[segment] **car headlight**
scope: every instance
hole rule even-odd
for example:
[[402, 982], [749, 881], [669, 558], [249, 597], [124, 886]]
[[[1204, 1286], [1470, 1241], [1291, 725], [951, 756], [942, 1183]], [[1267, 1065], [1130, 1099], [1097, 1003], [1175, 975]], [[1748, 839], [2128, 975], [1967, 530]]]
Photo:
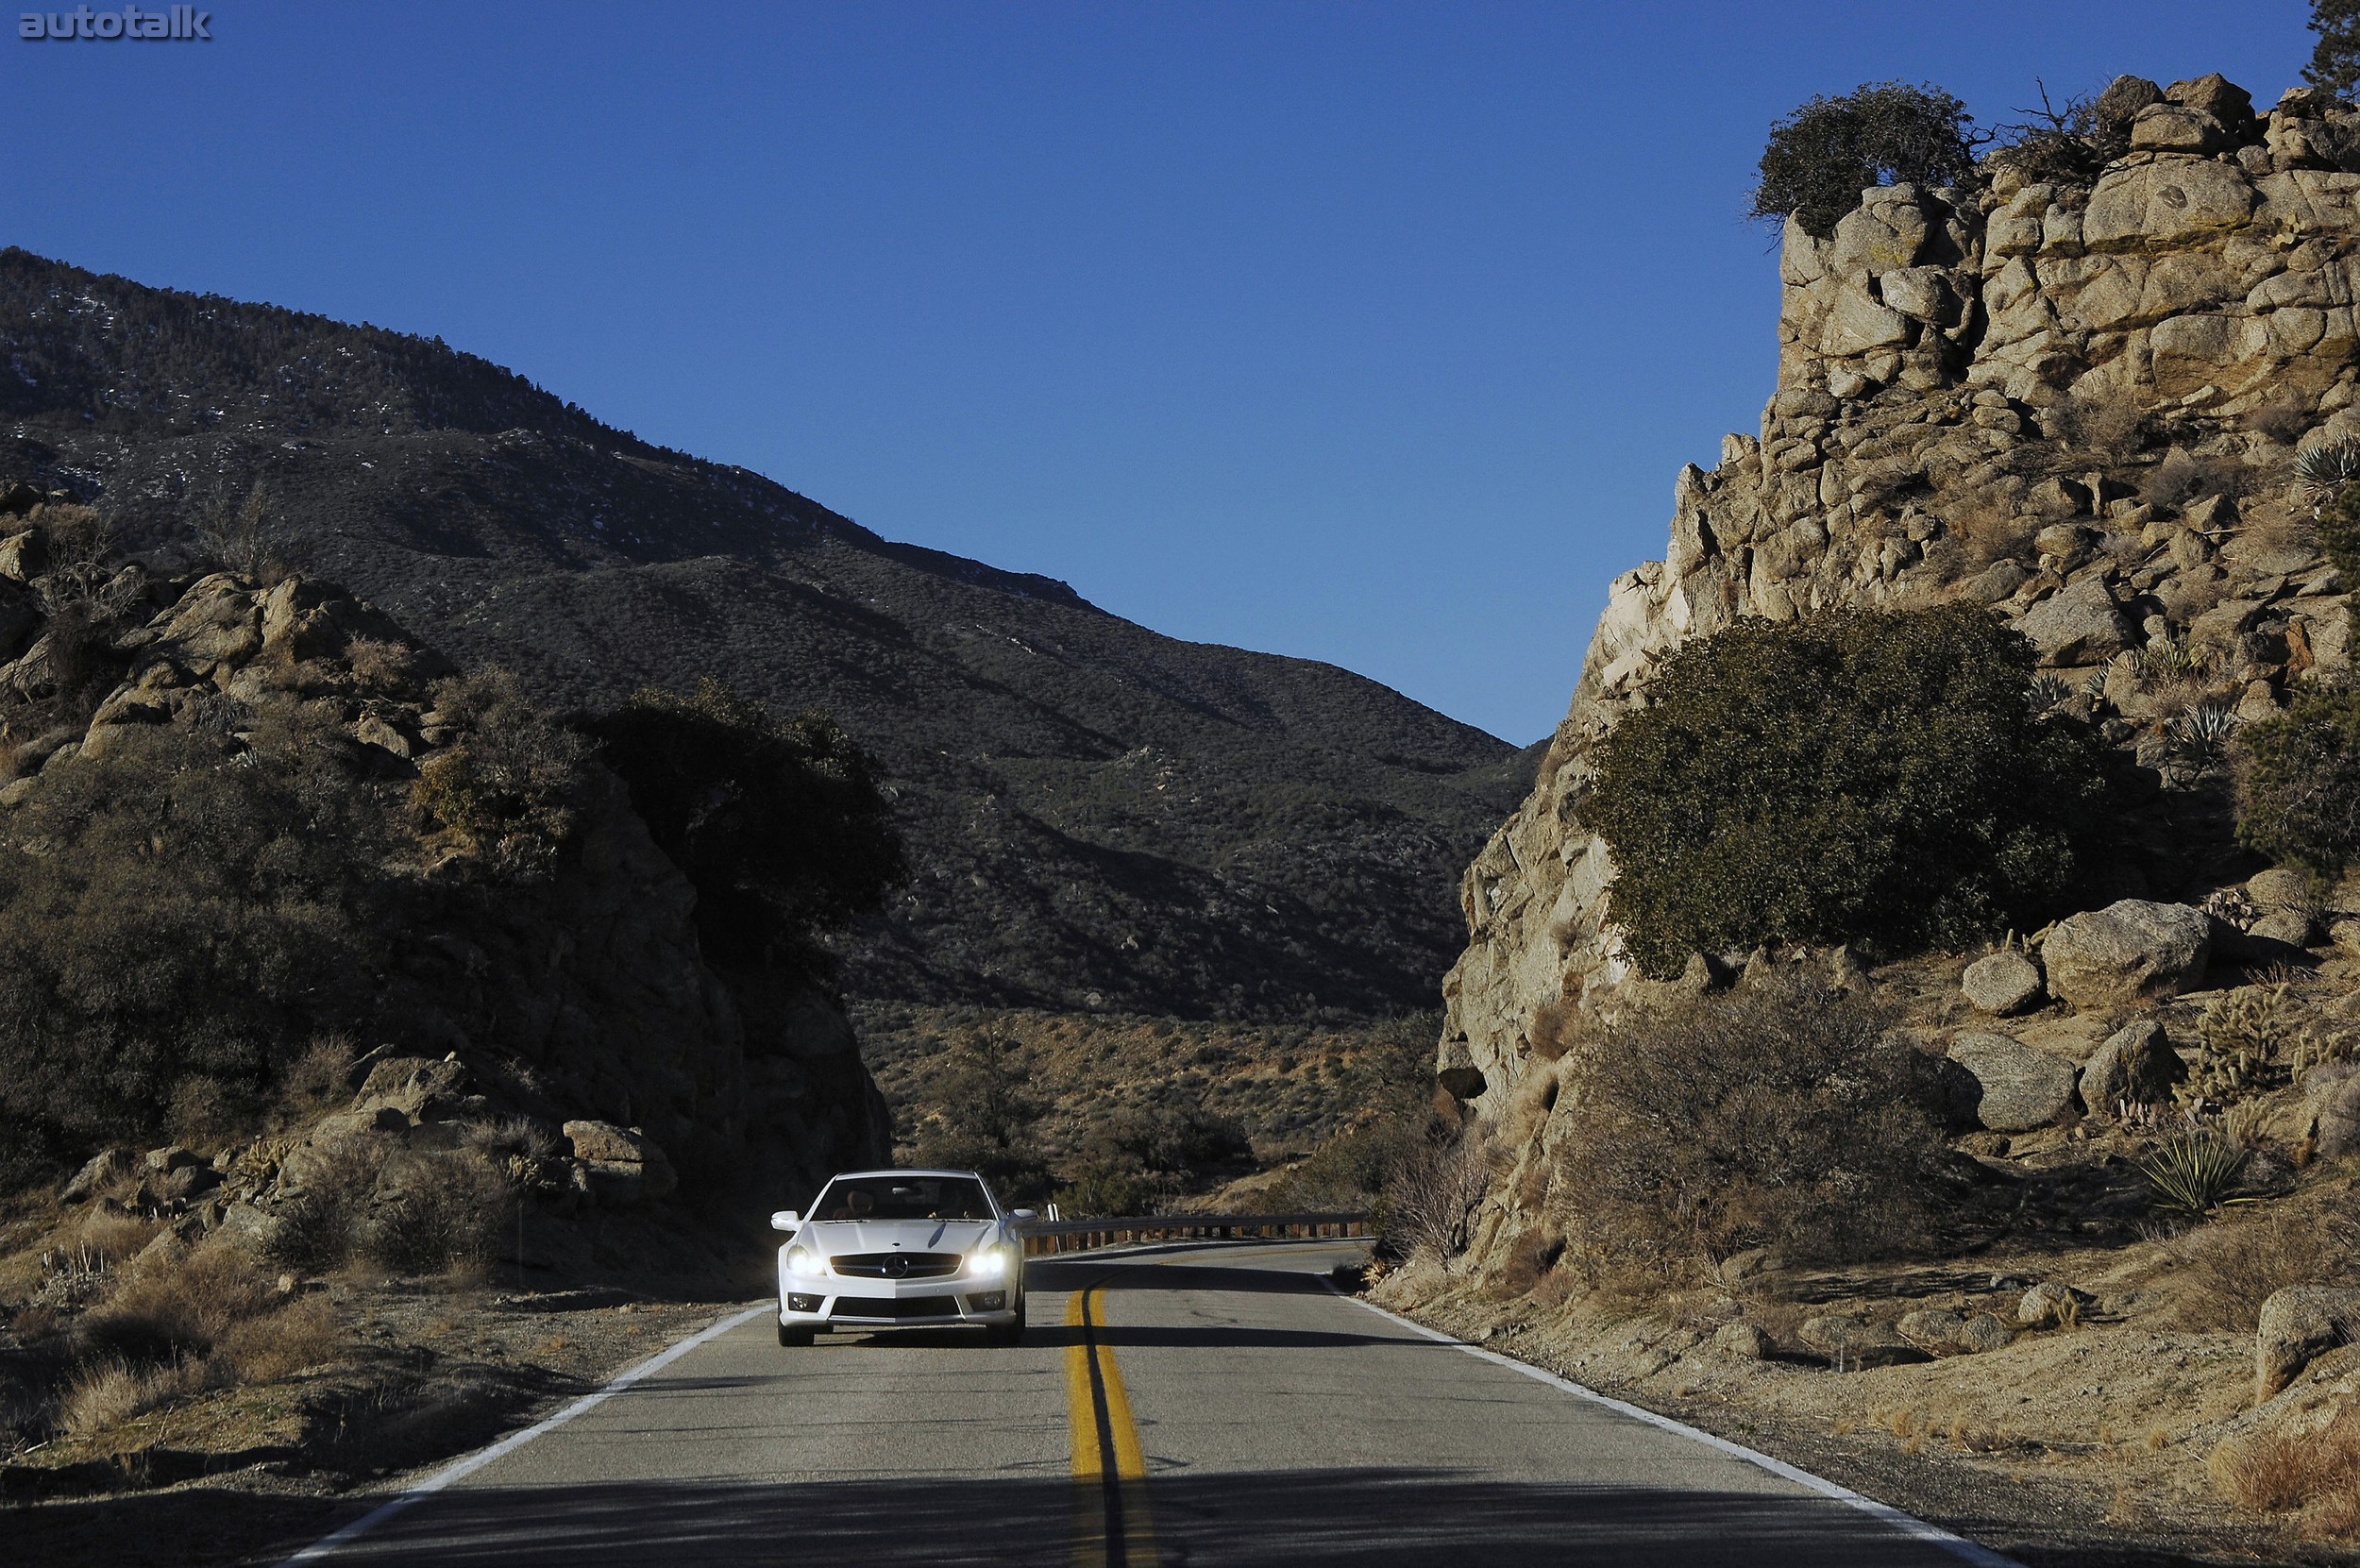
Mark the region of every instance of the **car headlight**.
[[976, 1278], [996, 1279], [1005, 1277], [1011, 1267], [1013, 1249], [996, 1246], [986, 1249], [975, 1256], [970, 1268], [971, 1273]]
[[807, 1275], [825, 1275], [829, 1270], [826, 1257], [816, 1251], [806, 1248], [794, 1248], [786, 1254], [786, 1264], [790, 1273]]

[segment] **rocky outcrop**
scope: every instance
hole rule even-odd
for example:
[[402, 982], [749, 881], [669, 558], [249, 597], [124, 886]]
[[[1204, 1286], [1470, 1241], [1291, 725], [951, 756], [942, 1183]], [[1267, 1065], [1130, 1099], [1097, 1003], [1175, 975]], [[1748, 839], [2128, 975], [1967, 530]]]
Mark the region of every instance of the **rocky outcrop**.
[[[1985, 604], [2028, 634], [2081, 712], [2144, 764], [2161, 765], [2185, 689], [2158, 687], [2120, 654], [2156, 645], [2196, 652], [2210, 696], [2246, 720], [2278, 710], [2294, 680], [2350, 669], [2339, 579], [2319, 553], [2287, 482], [2295, 447], [2360, 435], [2353, 356], [2360, 230], [2360, 113], [2306, 92], [2288, 93], [2267, 116], [2242, 112], [2234, 85], [2208, 77], [2166, 89], [2127, 79], [2113, 96], [2131, 144], [2086, 185], [2037, 180], [1995, 156], [1972, 189], [1877, 188], [1821, 243], [1790, 223], [1781, 246], [1778, 375], [1758, 431], [1727, 436], [1716, 466], [1677, 474], [1667, 553], [1616, 579], [1532, 793], [1465, 872], [1460, 890], [1470, 944], [1444, 985], [1447, 1017], [1437, 1067], [1489, 1112], [1504, 1110], [1531, 1054], [1529, 1020], [1545, 1005], [1613, 1008], [1629, 969], [1606, 906], [1613, 854], [1583, 820], [1596, 741], [1639, 701], [1666, 653], [1749, 615], [1779, 620], [1833, 605]], [[2196, 902], [2223, 881], [2220, 841], [2149, 824], [2107, 872], [2121, 893]]]
[[[721, 974], [704, 958], [692, 919], [697, 892], [651, 839], [620, 782], [592, 759], [568, 764], [563, 835], [532, 876], [485, 873], [461, 834], [413, 826], [391, 835], [374, 998], [351, 1010], [372, 1033], [354, 1043], [363, 1076], [350, 1104], [328, 1118], [313, 1144], [362, 1132], [427, 1147], [447, 1146], [447, 1125], [516, 1118], [554, 1133], [565, 1122], [593, 1196], [622, 1203], [662, 1198], [686, 1178], [790, 1195], [847, 1163], [873, 1161], [886, 1151], [888, 1123], [845, 1015], [830, 995], [799, 973]], [[57, 726], [63, 668], [43, 631], [0, 669], [5, 741], [19, 775], [0, 789], [0, 813], [31, 813], [70, 768], [99, 764], [142, 731], [178, 726], [218, 751], [223, 767], [263, 762], [266, 734], [333, 756], [405, 822], [420, 819], [413, 784], [481, 736], [448, 665], [368, 604], [298, 576], [265, 584], [226, 572], [154, 582], [131, 566], [114, 574], [101, 600], [118, 630], [101, 653], [124, 672], [78, 725]], [[78, 1199], [133, 1181], [149, 1203], [196, 1209], [195, 1155], [153, 1171], [117, 1169], [126, 1155], [101, 1155], [67, 1188]], [[239, 1179], [249, 1197], [265, 1198], [298, 1149], [263, 1144]], [[42, 554], [38, 513], [11, 537], [17, 560]]]

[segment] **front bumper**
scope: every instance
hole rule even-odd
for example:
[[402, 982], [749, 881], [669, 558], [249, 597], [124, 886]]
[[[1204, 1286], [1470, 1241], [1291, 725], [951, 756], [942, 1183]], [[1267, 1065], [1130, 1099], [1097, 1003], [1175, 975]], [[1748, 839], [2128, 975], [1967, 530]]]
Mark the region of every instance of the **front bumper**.
[[908, 1282], [804, 1278], [791, 1275], [781, 1283], [779, 1323], [785, 1327], [868, 1329], [967, 1324], [1002, 1326], [1017, 1321], [1021, 1281], [934, 1280]]

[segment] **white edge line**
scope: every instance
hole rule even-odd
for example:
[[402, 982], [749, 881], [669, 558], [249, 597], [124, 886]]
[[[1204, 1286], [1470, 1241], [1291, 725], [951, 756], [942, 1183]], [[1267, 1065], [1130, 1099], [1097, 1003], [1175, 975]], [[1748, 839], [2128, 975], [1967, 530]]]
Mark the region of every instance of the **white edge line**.
[[1326, 1274], [1315, 1274], [1336, 1295], [1424, 1337], [1546, 1384], [1576, 1397], [1716, 1449], [1871, 1516], [1905, 1535], [1940, 1548], [1980, 1568], [2022, 1568], [2017, 1562], [1981, 1544], [1797, 1467], [1695, 1427], [1572, 1381], [1535, 1365], [1473, 1344], [1342, 1291]]
[[577, 1399], [547, 1418], [457, 1460], [361, 1517], [285, 1559], [279, 1568], [318, 1561], [374, 1530], [421, 1500], [451, 1485], [550, 1431], [568, 1423], [700, 1346], [774, 1307], [767, 1302], [719, 1321], [625, 1371], [600, 1389]]

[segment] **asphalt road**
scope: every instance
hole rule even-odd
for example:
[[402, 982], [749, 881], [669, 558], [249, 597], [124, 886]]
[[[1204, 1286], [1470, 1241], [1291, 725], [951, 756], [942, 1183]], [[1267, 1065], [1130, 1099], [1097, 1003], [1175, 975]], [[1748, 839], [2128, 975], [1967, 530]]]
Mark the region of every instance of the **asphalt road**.
[[1253, 1564], [1511, 1568], [1511, 1564], [1957, 1567], [1956, 1554], [1737, 1458], [1427, 1338], [1325, 1290], [1318, 1274], [1354, 1250], [1299, 1243], [1034, 1261], [1029, 1268], [1032, 1329], [1024, 1345], [1001, 1350], [949, 1333], [825, 1337], [812, 1349], [781, 1349], [766, 1315], [716, 1335], [626, 1390], [323, 1554], [332, 1564], [1070, 1564], [1077, 1568]]

